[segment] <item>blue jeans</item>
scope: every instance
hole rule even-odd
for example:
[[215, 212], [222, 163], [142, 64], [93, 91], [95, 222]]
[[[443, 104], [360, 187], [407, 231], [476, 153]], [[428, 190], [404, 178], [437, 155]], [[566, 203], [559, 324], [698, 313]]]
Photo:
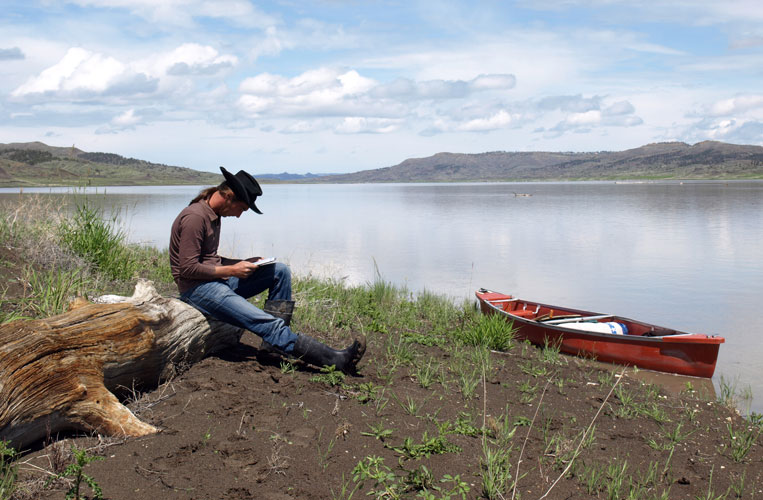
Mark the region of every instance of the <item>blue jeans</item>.
[[279, 262], [256, 269], [246, 280], [233, 277], [204, 283], [182, 293], [180, 298], [205, 314], [219, 320], [248, 330], [260, 336], [267, 342], [285, 352], [292, 352], [297, 336], [280, 318], [276, 318], [253, 305], [247, 299], [268, 289], [268, 300], [291, 300], [291, 274], [288, 266]]

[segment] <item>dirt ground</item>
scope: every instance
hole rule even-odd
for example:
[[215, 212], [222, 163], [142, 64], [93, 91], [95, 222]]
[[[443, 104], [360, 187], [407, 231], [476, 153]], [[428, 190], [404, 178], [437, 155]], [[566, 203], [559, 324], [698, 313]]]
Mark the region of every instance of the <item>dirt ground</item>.
[[[246, 332], [237, 348], [206, 359], [157, 389], [128, 397], [128, 407], [142, 419], [162, 429], [157, 435], [128, 439], [90, 435], [55, 436], [20, 455], [17, 498], [62, 499], [73, 482], [52, 477], [72, 462], [71, 445], [87, 449], [89, 455], [102, 457], [83, 468], [109, 499], [265, 499], [270, 500], [376, 498], [485, 498], [490, 453], [509, 450], [503, 463], [510, 480], [496, 498], [553, 499], [614, 498], [763, 498], [763, 453], [758, 429], [729, 408], [699, 394], [687, 378], [680, 379], [685, 390], [676, 396], [663, 389], [575, 357], [540, 362], [540, 349], [521, 345], [507, 353], [491, 353], [489, 374], [470, 391], [461, 389], [468, 364], [455, 363], [458, 353], [415, 344], [418, 361], [387, 371], [390, 344], [382, 333], [372, 337], [358, 377], [347, 377], [342, 385], [330, 386], [314, 368], [299, 365], [293, 372], [278, 357], [258, 351], [259, 339]], [[439, 367], [439, 376], [425, 389], [420, 373], [422, 359]], [[740, 459], [740, 442], [749, 431], [757, 440]], [[362, 461], [372, 473], [363, 475], [357, 466]], [[94, 494], [83, 482], [82, 492], [89, 499]], [[6, 279], [11, 267], [1, 266]]]

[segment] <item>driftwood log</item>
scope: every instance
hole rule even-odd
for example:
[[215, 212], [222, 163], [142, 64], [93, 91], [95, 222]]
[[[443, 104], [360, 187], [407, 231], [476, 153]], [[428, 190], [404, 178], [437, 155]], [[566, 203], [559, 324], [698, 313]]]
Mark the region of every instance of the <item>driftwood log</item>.
[[155, 386], [173, 375], [179, 367], [190, 365], [215, 352], [237, 344], [243, 332], [238, 328], [206, 318], [194, 308], [179, 300], [159, 296], [150, 282], [139, 281], [132, 297], [103, 296], [90, 303], [83, 299], [75, 301], [66, 313], [40, 320], [19, 320], [0, 326], [0, 440], [8, 441], [17, 449], [63, 431], [72, 430], [92, 432], [106, 435], [139, 436], [157, 432], [156, 428], [138, 419], [114, 394], [126, 388]]

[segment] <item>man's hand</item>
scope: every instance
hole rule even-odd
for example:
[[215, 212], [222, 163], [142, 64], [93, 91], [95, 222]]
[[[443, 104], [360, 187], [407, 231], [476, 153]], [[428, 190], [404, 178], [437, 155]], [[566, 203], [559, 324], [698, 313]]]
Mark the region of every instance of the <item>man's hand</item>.
[[258, 266], [255, 264], [247, 260], [242, 260], [230, 266], [223, 266], [228, 268], [229, 276], [240, 278], [246, 278], [250, 276], [254, 270], [256, 270]]

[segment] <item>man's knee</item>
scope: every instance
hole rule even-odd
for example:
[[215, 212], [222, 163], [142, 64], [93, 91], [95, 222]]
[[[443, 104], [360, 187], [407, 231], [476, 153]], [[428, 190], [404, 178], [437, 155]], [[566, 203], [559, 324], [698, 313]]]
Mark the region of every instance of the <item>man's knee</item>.
[[290, 281], [291, 276], [291, 272], [289, 267], [285, 264], [278, 261], [275, 265], [274, 273], [278, 279], [289, 279]]

